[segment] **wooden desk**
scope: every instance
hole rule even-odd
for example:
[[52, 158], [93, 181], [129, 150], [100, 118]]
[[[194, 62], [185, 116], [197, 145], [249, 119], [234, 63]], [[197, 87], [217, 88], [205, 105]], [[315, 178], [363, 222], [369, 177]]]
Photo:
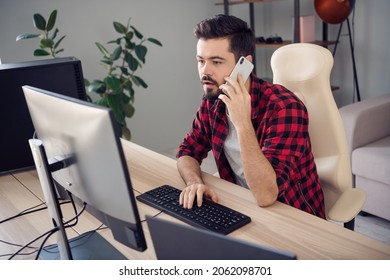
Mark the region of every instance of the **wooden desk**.
[[[390, 259], [390, 246], [344, 228], [339, 225], [324, 220], [279, 202], [270, 207], [264, 208], [258, 207], [250, 191], [227, 182], [209, 174], [204, 174], [205, 182], [213, 186], [218, 194], [220, 203], [249, 215], [252, 219], [251, 223], [230, 234], [232, 237], [296, 253], [299, 259]], [[176, 161], [167, 157], [127, 141], [122, 141], [134, 191], [136, 195], [163, 184], [170, 184], [182, 189], [184, 185], [176, 168]], [[24, 172], [0, 176], [0, 220], [6, 218], [43, 201], [43, 195], [35, 171]], [[24, 244], [51, 228], [47, 211], [40, 212], [24, 216], [11, 221], [0, 224], [0, 239], [20, 244]], [[113, 240], [110, 230], [99, 230], [100, 234], [130, 259], [156, 259], [146, 222], [143, 223], [148, 249], [144, 252], [137, 252]], [[88, 213], [81, 215], [79, 223], [71, 229], [67, 230], [68, 237], [71, 238], [86, 231], [96, 229], [101, 223]], [[145, 215], [156, 215], [160, 211], [138, 202], [141, 220], [145, 220]], [[16, 247], [0, 242], [0, 255], [15, 251]], [[65, 217], [73, 215], [69, 205], [64, 205], [63, 209]], [[179, 222], [181, 222], [165, 214], [160, 214], [159, 217]], [[34, 259], [34, 255], [17, 258]], [[39, 246], [40, 241], [34, 244]]]

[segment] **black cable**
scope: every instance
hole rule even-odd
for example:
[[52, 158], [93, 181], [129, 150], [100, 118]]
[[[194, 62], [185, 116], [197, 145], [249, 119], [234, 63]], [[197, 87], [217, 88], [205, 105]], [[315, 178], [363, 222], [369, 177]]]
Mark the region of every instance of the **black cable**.
[[47, 235], [41, 244], [38, 250], [36, 250], [37, 254], [36, 255], [35, 260], [38, 260], [39, 256], [41, 252], [44, 247], [44, 245], [47, 241], [52, 235], [53, 234], [57, 231], [59, 231], [57, 230], [55, 231], [53, 231], [48, 234]]
[[[84, 201], [82, 209], [77, 214], [77, 210], [76, 208], [72, 197], [70, 193], [69, 193], [76, 215], [72, 218], [67, 221], [63, 222], [63, 224], [65, 228], [69, 228], [75, 226], [78, 222], [78, 218], [85, 210], [87, 205]], [[37, 260], [44, 246], [44, 245], [48, 239], [54, 232], [50, 233], [49, 233], [40, 246], [35, 259]], [[72, 224], [69, 223], [74, 220], [76, 221]], [[45, 251], [50, 253], [50, 252], [45, 250]], [[58, 231], [58, 226], [57, 229]]]
[[[32, 207], [26, 209], [13, 216], [12, 216], [0, 221], [0, 224], [22, 216], [36, 212], [37, 212], [48, 209], [47, 208], [47, 206], [36, 209], [33, 209], [40, 206], [46, 203], [43, 202], [39, 204]], [[63, 201], [65, 202], [61, 202], [60, 205], [66, 204], [72, 202], [70, 201]]]
[[[0, 225], [1, 224], [5, 222], [9, 221], [13, 219], [27, 214], [40, 211], [45, 209], [48, 207], [43, 207], [38, 209], [34, 209], [35, 208], [40, 206], [44, 204], [45, 203], [42, 203], [37, 205], [24, 210], [13, 216], [12, 216], [0, 221]], [[32, 210], [33, 208], [34, 210]]]
[[[36, 247], [31, 247], [30, 244], [31, 244], [43, 237], [46, 236], [44, 240], [38, 249], [31, 253], [34, 253], [38, 251], [37, 258], [48, 238], [57, 231], [58, 231], [58, 227], [55, 227], [50, 230], [39, 236], [25, 245], [21, 245], [1, 240], [0, 241], [6, 244], [22, 247], [14, 253], [13, 253], [9, 259], [9, 260], [13, 258], [17, 255], [23, 250], [27, 248], [36, 249]], [[83, 204], [83, 208], [81, 209], [79, 213], [77, 213], [77, 210], [72, 196], [70, 194], [71, 201], [67, 201], [60, 204], [63, 204], [71, 202], [76, 215], [72, 218], [69, 220], [64, 222], [66, 228], [71, 227], [77, 224], [78, 222], [78, 217], [85, 211], [86, 207], [86, 203]], [[4, 222], [24, 215], [27, 214], [47, 209], [47, 207], [43, 207], [38, 209], [30, 210], [39, 206], [43, 204], [40, 204], [33, 207], [26, 209], [19, 213], [0, 222], [0, 224]], [[72, 224], [69, 223], [73, 221], [76, 221]], [[7, 256], [5, 255], [0, 255], [1, 256]]]
[[41, 238], [45, 236], [50, 234], [51, 235], [53, 231], [55, 231], [54, 232], [58, 230], [58, 227], [55, 227], [51, 229], [43, 234], [42, 234], [31, 241], [25, 245], [21, 247], [21, 248], [11, 255], [11, 257], [7, 260], [10, 260], [14, 258], [15, 256], [19, 254], [19, 252], [20, 252], [26, 248], [31, 244], [35, 242]]
[[[47, 206], [39, 208], [38, 207], [46, 203], [42, 203], [26, 209], [22, 211], [17, 214], [0, 221], [0, 224], [22, 216], [47, 209]], [[11, 246], [20, 247], [25, 249], [27, 248], [31, 249], [35, 249], [34, 251], [27, 253], [19, 253], [19, 255], [30, 255], [36, 252], [37, 247], [33, 246], [17, 244], [17, 243], [10, 242], [3, 240], [0, 239], [0, 242]], [[11, 254], [2, 254], [0, 257], [11, 256], [13, 255]], [[66, 204], [71, 202], [69, 201], [65, 201], [60, 203], [61, 205]], [[36, 208], [38, 209], [34, 209], [34, 208]]]
[[[84, 233], [80, 235], [73, 238], [69, 241], [69, 245], [70, 244], [83, 238], [87, 235], [89, 234], [90, 235], [84, 242], [77, 245], [78, 246], [71, 247], [74, 248], [78, 247], [88, 242], [88, 241], [92, 236], [95, 233], [99, 230], [105, 229], [108, 227], [103, 227], [104, 224], [102, 224], [94, 230], [91, 230]], [[45, 247], [44, 249], [42, 245], [42, 250], [50, 254], [55, 254], [59, 253], [58, 246], [53, 246], [53, 248], [51, 248]], [[39, 252], [36, 257], [36, 260], [39, 256], [40, 252]], [[51, 250], [51, 249], [55, 249], [56, 250]]]
[[[62, 224], [66, 225], [65, 227], [67, 228], [75, 226], [78, 222], [78, 217], [86, 210], [87, 204], [88, 203], [83, 202], [83, 206], [79, 213], [76, 212], [75, 214], [76, 214], [75, 216], [67, 221], [66, 221]], [[68, 224], [74, 220], [76, 220], [76, 222], [72, 224]]]
[[[161, 211], [159, 212], [153, 216], [151, 217], [156, 217], [165, 212], [163, 211]], [[146, 222], [146, 219], [140, 221], [141, 223]]]

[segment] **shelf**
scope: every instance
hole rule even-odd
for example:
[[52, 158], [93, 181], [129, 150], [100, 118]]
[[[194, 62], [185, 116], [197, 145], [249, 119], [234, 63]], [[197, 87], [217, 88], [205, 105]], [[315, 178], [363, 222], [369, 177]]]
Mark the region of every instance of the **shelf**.
[[285, 45], [291, 44], [292, 41], [283, 41], [283, 43], [268, 43], [270, 44], [264, 43], [256, 43], [256, 47], [265, 47], [278, 48]]
[[[265, 47], [278, 48], [282, 46], [287, 45], [292, 43], [292, 41], [283, 41], [283, 43], [269, 43], [271, 44], [263, 43], [256, 43], [256, 47]], [[336, 41], [313, 41], [315, 42], [310, 42], [308, 43], [316, 44], [321, 46], [326, 47], [328, 46], [336, 43]]]
[[330, 45], [336, 44], [338, 42], [336, 41], [315, 41], [311, 43], [319, 45], [325, 47], [326, 47]]
[[[228, 1], [227, 5], [233, 5], [246, 4], [250, 3], [265, 2], [272, 2], [276, 0], [240, 0], [242, 1], [238, 0], [236, 1]], [[215, 3], [215, 5], [223, 5], [226, 3], [222, 2], [219, 2]]]

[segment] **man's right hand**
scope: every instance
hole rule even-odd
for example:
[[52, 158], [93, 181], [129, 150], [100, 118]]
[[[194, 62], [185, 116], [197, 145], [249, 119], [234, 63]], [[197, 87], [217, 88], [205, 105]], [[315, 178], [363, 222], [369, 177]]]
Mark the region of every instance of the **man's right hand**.
[[193, 206], [193, 204], [196, 197], [198, 207], [202, 206], [203, 197], [210, 199], [215, 202], [217, 202], [218, 198], [215, 192], [208, 186], [204, 184], [196, 183], [197, 184], [192, 184], [183, 189], [183, 190], [180, 195], [179, 200], [180, 205], [183, 205], [184, 208], [191, 209]]

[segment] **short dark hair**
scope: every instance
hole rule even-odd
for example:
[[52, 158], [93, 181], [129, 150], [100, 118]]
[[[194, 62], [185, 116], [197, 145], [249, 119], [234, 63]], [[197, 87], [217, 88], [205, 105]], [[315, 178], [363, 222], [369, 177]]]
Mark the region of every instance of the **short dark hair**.
[[219, 14], [207, 19], [203, 20], [196, 25], [194, 31], [196, 38], [201, 39], [206, 39], [228, 38], [230, 41], [230, 51], [235, 55], [236, 61], [241, 56], [245, 56], [250, 55], [254, 56], [255, 48], [255, 36], [252, 30], [248, 26], [246, 22], [234, 16], [229, 15]]

